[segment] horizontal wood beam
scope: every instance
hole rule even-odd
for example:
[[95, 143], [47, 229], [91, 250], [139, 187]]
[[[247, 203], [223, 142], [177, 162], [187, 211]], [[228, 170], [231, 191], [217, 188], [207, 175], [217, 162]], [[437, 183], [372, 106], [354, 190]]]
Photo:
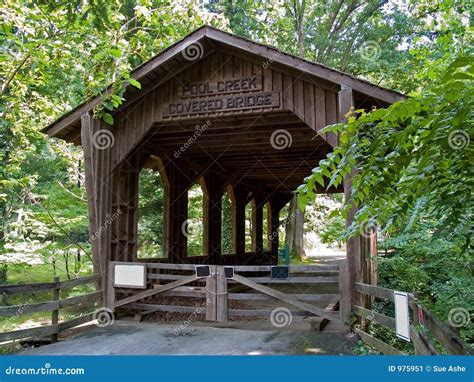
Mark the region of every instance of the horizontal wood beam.
[[359, 335], [363, 342], [381, 352], [387, 355], [406, 355], [406, 354], [390, 345], [361, 330], [357, 328], [354, 328], [355, 333]]
[[390, 329], [395, 329], [395, 319], [387, 316], [356, 305], [352, 307], [353, 313], [360, 317], [367, 319], [376, 323], [384, 326]]
[[124, 299], [113, 302], [113, 308], [117, 308], [140, 300], [172, 289], [200, 279], [201, 278], [194, 275], [190, 275], [192, 276], [183, 277], [173, 282], [160, 286], [156, 288], [144, 291], [137, 294]]
[[234, 280], [237, 282], [282, 301], [287, 303], [295, 307], [314, 314], [328, 319], [336, 322], [340, 322], [339, 317], [334, 314], [328, 313], [323, 309], [307, 304], [276, 290], [263, 285], [261, 285], [255, 282], [237, 274], [234, 274]]

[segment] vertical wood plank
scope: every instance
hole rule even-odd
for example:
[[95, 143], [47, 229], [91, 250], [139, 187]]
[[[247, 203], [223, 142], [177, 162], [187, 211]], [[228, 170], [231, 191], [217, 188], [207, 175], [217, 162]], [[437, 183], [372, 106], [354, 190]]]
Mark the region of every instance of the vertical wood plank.
[[216, 298], [217, 297], [216, 292], [216, 277], [217, 267], [214, 265], [210, 265], [211, 276], [206, 278], [206, 320], [211, 321], [216, 321], [216, 313], [217, 315], [216, 307], [217, 303]]
[[[335, 93], [325, 90], [326, 100], [326, 124], [329, 125], [334, 124], [338, 122], [337, 107], [337, 98], [336, 100], [337, 95]], [[326, 133], [326, 139], [333, 147], [337, 146], [337, 136], [333, 133]]]
[[239, 57], [234, 56], [234, 58], [233, 63], [234, 61], [233, 76], [236, 77], [241, 77], [242, 75], [242, 59]]
[[314, 116], [315, 116], [314, 106], [315, 108], [314, 89], [312, 85], [306, 82], [304, 84], [304, 114], [305, 118], [304, 119], [307, 125], [311, 127], [314, 130], [316, 130], [315, 120]]
[[107, 308], [111, 310], [111, 312], [114, 312], [115, 306], [115, 301], [116, 297], [114, 285], [114, 277], [115, 263], [116, 262], [112, 261], [108, 263], [108, 277], [106, 285], [106, 295], [105, 304]]
[[216, 277], [216, 321], [221, 322], [228, 320], [228, 303], [227, 284], [227, 280], [225, 277], [224, 268], [225, 267], [221, 266], [216, 267], [217, 272]]
[[[56, 284], [56, 286], [53, 290], [52, 296], [52, 300], [58, 302], [58, 309], [53, 310], [52, 313], [52, 320], [51, 318], [52, 325], [57, 325], [59, 322], [59, 310], [60, 288], [60, 278], [56, 276], [53, 280], [54, 281], [52, 282]], [[51, 342], [54, 343], [58, 341], [58, 332], [51, 334]]]
[[315, 86], [315, 126], [318, 133], [322, 129], [327, 125], [326, 120], [326, 100], [325, 93], [324, 89], [318, 88], [320, 87]]
[[294, 110], [295, 114], [302, 120], [304, 120], [304, 89], [303, 82], [300, 80], [295, 80], [294, 83], [294, 95], [293, 93]]
[[350, 324], [351, 304], [351, 288], [349, 280], [348, 273], [347, 260], [338, 260], [339, 272], [339, 284], [340, 306], [340, 318], [344, 324]]
[[293, 111], [294, 108], [293, 103], [293, 78], [287, 75], [283, 75], [283, 108], [284, 110]]

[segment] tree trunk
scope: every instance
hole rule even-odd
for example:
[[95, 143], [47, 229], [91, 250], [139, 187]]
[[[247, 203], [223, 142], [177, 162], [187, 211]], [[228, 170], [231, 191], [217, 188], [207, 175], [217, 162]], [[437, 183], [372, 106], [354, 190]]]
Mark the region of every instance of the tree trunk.
[[288, 247], [291, 254], [293, 250], [302, 261], [306, 256], [304, 246], [304, 211], [299, 210], [297, 196], [292, 198], [289, 206], [287, 224], [285, 228], [285, 243]]
[[295, 197], [293, 197], [290, 201], [288, 211], [288, 215], [286, 220], [285, 233], [285, 244], [288, 248], [290, 253], [291, 253], [293, 249], [295, 224], [295, 214], [296, 208]]
[[304, 50], [305, 52], [304, 43], [304, 22], [305, 4], [305, 0], [302, 0], [300, 4], [299, 3], [299, 8], [297, 14], [295, 15], [297, 19], [296, 24], [297, 32], [298, 46], [299, 56], [303, 58], [304, 58]]

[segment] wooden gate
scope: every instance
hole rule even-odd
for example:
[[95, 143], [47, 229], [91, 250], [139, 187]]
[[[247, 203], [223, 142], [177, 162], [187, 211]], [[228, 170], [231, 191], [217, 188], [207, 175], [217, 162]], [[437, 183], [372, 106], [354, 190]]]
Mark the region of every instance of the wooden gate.
[[[269, 318], [274, 309], [268, 308], [249, 309], [246, 305], [255, 305], [259, 302], [277, 301], [290, 309], [291, 316], [318, 316], [317, 326], [320, 330], [329, 321], [342, 322], [340, 314], [344, 301], [340, 302], [339, 285], [340, 269], [341, 263], [333, 265], [318, 265], [290, 266], [286, 268], [288, 277], [282, 278], [274, 274], [275, 267], [269, 265], [249, 266], [224, 266], [208, 265], [207, 276], [197, 276], [196, 265], [190, 264], [146, 263], [147, 289], [140, 291], [113, 287], [112, 277], [108, 287], [109, 292], [108, 307], [113, 310], [119, 308], [131, 309], [146, 314], [156, 312], [169, 312], [189, 314], [196, 314], [197, 309], [209, 321], [224, 321], [238, 317], [254, 317]], [[332, 288], [331, 293], [322, 293], [313, 289], [323, 286], [327, 289]], [[114, 264], [138, 264], [112, 262], [110, 271], [112, 276]], [[174, 304], [166, 301], [174, 297]], [[175, 303], [180, 297], [179, 304]], [[297, 289], [296, 293], [291, 289]]]

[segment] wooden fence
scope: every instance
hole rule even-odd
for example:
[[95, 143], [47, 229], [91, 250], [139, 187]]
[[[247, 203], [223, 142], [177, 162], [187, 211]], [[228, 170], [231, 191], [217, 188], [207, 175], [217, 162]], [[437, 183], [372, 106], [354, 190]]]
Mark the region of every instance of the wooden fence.
[[[452, 328], [437, 318], [425, 308], [421, 306], [418, 300], [411, 294], [409, 294], [409, 304], [411, 315], [410, 336], [413, 342], [416, 354], [425, 355], [432, 355], [439, 354], [438, 348], [442, 347], [447, 353], [456, 355], [471, 354], [473, 353], [469, 346], [462, 341]], [[391, 317], [357, 305], [352, 306], [352, 312], [357, 316], [383, 326], [395, 331], [395, 319]], [[385, 300], [394, 301], [394, 290], [360, 283], [357, 283], [355, 288], [358, 293]], [[364, 342], [385, 354], [404, 354], [399, 350], [392, 346], [374, 337], [362, 330], [356, 328], [355, 330]], [[428, 336], [420, 327], [418, 318], [423, 316], [424, 326]], [[438, 347], [435, 346], [434, 342], [431, 338], [436, 339], [439, 343]]]
[[98, 274], [78, 278], [64, 281], [60, 281], [59, 278], [55, 278], [53, 282], [11, 285], [0, 285], [0, 295], [33, 294], [52, 291], [52, 299], [47, 301], [35, 303], [24, 303], [20, 305], [6, 306], [0, 306], [0, 317], [16, 317], [36, 312], [51, 312], [51, 324], [42, 326], [0, 333], [0, 342], [3, 342], [20, 339], [33, 338], [37, 339], [49, 336], [52, 342], [57, 341], [59, 333], [90, 321], [93, 320], [93, 313], [89, 313], [68, 321], [59, 322], [59, 315], [60, 309], [79, 305], [83, 307], [90, 307], [102, 300], [102, 291], [97, 291], [63, 299], [60, 299], [60, 292], [74, 288], [81, 285], [95, 283], [100, 280]]
[[[195, 314], [197, 310], [205, 315], [207, 320], [216, 321], [225, 321], [230, 317], [259, 317], [268, 318], [273, 311], [269, 309], [246, 309], [229, 307], [229, 301], [251, 302], [250, 301], [278, 300], [292, 307], [292, 316], [317, 316], [318, 320], [312, 326], [320, 330], [330, 321], [341, 322], [339, 314], [339, 265], [289, 266], [289, 278], [285, 279], [271, 278], [271, 265], [240, 265], [232, 267], [234, 271], [234, 278], [226, 278], [223, 266], [209, 265], [212, 277], [197, 277], [195, 272], [196, 266], [192, 264], [174, 264], [153, 262], [146, 264], [148, 285], [146, 291], [139, 291], [121, 288], [114, 288], [110, 278], [108, 290], [113, 291], [108, 304], [112, 310], [121, 307], [141, 311], [142, 315], [157, 312], [169, 312]], [[275, 286], [294, 285], [296, 290], [303, 285], [306, 287], [318, 284], [334, 285], [335, 293], [314, 293], [280, 292]], [[199, 299], [199, 304], [194, 300], [192, 305], [178, 305], [153, 301], [154, 296], [161, 297], [181, 297]], [[111, 262], [109, 274], [113, 274], [114, 264], [134, 264], [128, 263]], [[326, 304], [323, 308], [314, 305], [313, 302]], [[236, 288], [234, 284], [242, 284], [243, 288]]]
[[[148, 289], [141, 291], [119, 288], [114, 288], [110, 280], [108, 290], [112, 292], [108, 305], [112, 310], [121, 307], [141, 311], [142, 315], [157, 312], [169, 312], [195, 314], [197, 310], [211, 321], [225, 321], [230, 317], [259, 317], [268, 318], [273, 310], [267, 309], [246, 309], [229, 307], [229, 301], [251, 302], [277, 299], [294, 309], [290, 313], [294, 316], [318, 316], [319, 321], [314, 324], [316, 329], [321, 329], [330, 321], [341, 322], [339, 314], [339, 265], [320, 265], [290, 266], [288, 279], [271, 278], [271, 265], [241, 265], [233, 266], [234, 274], [233, 278], [226, 278], [223, 266], [209, 265], [212, 277], [196, 277], [196, 265], [190, 264], [146, 263]], [[334, 285], [335, 293], [297, 293], [298, 288], [311, 286], [317, 284]], [[184, 297], [193, 299], [188, 305], [163, 303], [165, 297]], [[277, 286], [294, 285], [295, 291], [279, 292]], [[113, 274], [114, 264], [125, 264], [113, 261], [110, 265], [110, 274]], [[325, 303], [325, 307], [313, 306], [314, 302]], [[158, 304], [153, 296], [159, 297]], [[238, 288], [235, 284], [241, 284], [242, 288]]]

